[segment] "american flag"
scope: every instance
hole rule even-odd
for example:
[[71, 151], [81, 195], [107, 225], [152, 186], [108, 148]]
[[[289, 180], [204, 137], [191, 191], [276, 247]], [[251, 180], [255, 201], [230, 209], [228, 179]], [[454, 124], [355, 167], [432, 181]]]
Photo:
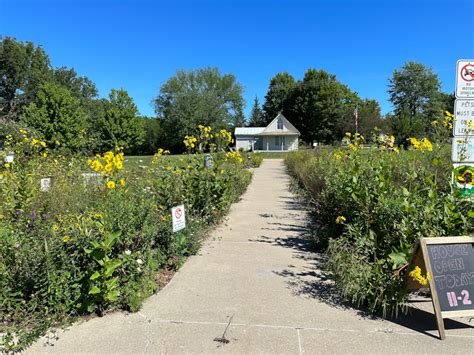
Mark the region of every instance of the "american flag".
[[354, 115], [355, 123], [356, 131], [357, 133], [358, 125], [358, 105], [356, 105], [356, 108], [355, 106], [353, 114]]

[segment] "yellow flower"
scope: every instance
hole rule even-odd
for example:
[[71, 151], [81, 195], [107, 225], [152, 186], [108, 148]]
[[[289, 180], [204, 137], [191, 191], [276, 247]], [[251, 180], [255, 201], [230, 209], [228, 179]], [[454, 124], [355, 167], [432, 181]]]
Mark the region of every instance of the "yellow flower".
[[115, 165], [118, 170], [120, 170], [123, 168], [123, 164], [122, 161], [118, 160], [119, 161], [115, 161]]
[[395, 147], [394, 150], [395, 153], [399, 154], [400, 153], [399, 148]]
[[113, 189], [117, 186], [116, 185], [114, 181], [108, 181], [106, 184], [107, 188], [109, 189]]
[[432, 121], [431, 123], [433, 126], [438, 124], [438, 121], [436, 120]]
[[336, 223], [340, 224], [344, 224], [342, 223], [346, 222], [346, 218], [343, 216], [338, 216], [336, 219]]
[[165, 169], [168, 171], [172, 170], [171, 169], [171, 166], [168, 165], [168, 167], [167, 165]]
[[59, 230], [59, 226], [56, 224], [55, 223], [52, 227], [52, 231], [54, 232], [58, 232]]
[[107, 163], [104, 168], [104, 171], [107, 172], [111, 172], [113, 168], [113, 167], [112, 163]]
[[120, 186], [123, 186], [121, 187], [125, 186], [125, 181], [126, 180], [122, 179], [120, 181]]
[[4, 167], [7, 169], [9, 169], [11, 165], [10, 163], [4, 163]]
[[46, 158], [48, 154], [46, 153], [48, 152], [44, 152], [42, 155], [43, 158]]
[[409, 272], [409, 276], [411, 276], [414, 280], [419, 282], [420, 284], [424, 286], [427, 285], [430, 280], [430, 275], [428, 271], [425, 278], [421, 272], [421, 268], [418, 266], [416, 266], [413, 270]]
[[66, 243], [70, 240], [70, 236], [66, 235], [64, 236], [63, 236], [62, 240], [65, 244]]

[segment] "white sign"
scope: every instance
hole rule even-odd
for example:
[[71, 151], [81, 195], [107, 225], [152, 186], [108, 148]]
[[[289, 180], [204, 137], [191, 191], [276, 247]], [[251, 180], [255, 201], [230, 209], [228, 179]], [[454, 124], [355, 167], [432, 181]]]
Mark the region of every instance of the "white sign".
[[51, 186], [51, 178], [49, 177], [45, 178], [41, 178], [40, 181], [40, 191], [45, 192], [49, 191]]
[[474, 125], [474, 99], [456, 99], [454, 109], [454, 123], [453, 132], [454, 136], [467, 136], [474, 135], [474, 129], [470, 124]]
[[470, 162], [468, 163], [474, 162], [474, 137], [465, 137], [467, 138], [459, 137], [453, 137], [452, 148], [452, 161], [455, 162]]
[[461, 60], [463, 59], [457, 61], [456, 72], [456, 98], [474, 98], [474, 60]]
[[172, 218], [173, 232], [176, 232], [185, 228], [186, 224], [185, 219], [185, 210], [184, 205], [178, 205], [180, 206], [173, 207], [171, 212], [172, 214]]

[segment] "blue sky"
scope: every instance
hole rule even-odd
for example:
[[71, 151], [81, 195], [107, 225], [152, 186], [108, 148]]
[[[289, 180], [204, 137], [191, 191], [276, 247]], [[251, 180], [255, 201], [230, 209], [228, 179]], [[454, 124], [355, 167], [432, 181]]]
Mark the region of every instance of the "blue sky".
[[338, 79], [364, 98], [373, 98], [379, 101], [385, 114], [391, 110], [387, 92], [388, 79], [394, 70], [410, 60], [422, 62], [438, 73], [444, 91], [450, 92], [454, 90], [456, 59], [474, 57], [474, 0], [351, 0], [300, 1], [256, 0], [252, 1], [198, 0], [155, 1], [109, 0], [68, 1], [52, 0], [0, 0], [0, 34], [42, 45], [49, 54], [54, 66], [74, 67], [80, 75], [86, 75], [95, 82], [102, 96], [106, 96], [111, 88], [123, 88], [129, 91], [143, 115], [154, 115], [151, 100], [158, 94], [160, 85], [179, 69], [192, 69], [207, 66], [218, 66], [223, 73], [233, 73], [244, 87], [247, 114], [256, 95], [263, 101], [270, 78], [279, 72], [287, 71], [300, 80], [307, 68], [324, 69], [337, 75]]

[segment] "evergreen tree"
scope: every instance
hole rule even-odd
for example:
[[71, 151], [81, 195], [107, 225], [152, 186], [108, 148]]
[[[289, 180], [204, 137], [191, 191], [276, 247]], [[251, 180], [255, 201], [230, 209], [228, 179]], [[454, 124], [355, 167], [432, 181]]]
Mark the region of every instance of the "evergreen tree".
[[264, 116], [264, 114], [262, 110], [257, 95], [254, 100], [254, 103], [251, 112], [249, 120], [249, 126], [254, 127], [261, 127], [266, 126], [266, 120]]

